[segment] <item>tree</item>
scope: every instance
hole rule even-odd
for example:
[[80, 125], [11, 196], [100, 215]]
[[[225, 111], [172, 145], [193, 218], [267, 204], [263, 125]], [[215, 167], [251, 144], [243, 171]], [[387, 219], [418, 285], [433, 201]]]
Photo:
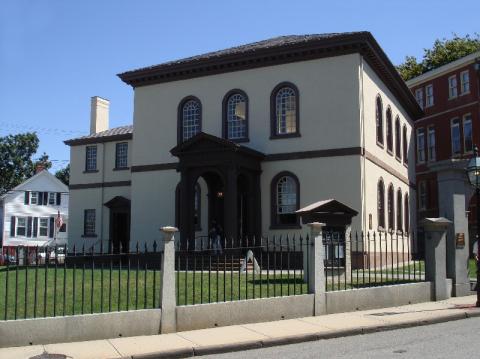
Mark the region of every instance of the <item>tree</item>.
[[460, 37], [454, 33], [452, 39], [445, 39], [441, 40], [437, 39], [434, 43], [431, 49], [425, 49], [421, 63], [413, 56], [407, 56], [404, 61], [405, 62], [396, 67], [402, 77], [405, 81], [458, 59], [480, 50], [480, 35], [475, 33], [473, 37], [467, 35], [464, 37]]
[[34, 133], [29, 132], [24, 134], [9, 135], [4, 137], [0, 137], [0, 194], [5, 193], [15, 187], [34, 174], [36, 164], [43, 163], [46, 168], [52, 167], [48, 159], [48, 155], [44, 153], [37, 161], [33, 162], [32, 157], [38, 149], [39, 143], [38, 136]]
[[70, 165], [69, 163], [66, 167], [60, 170], [58, 170], [55, 174], [55, 176], [68, 186], [69, 185], [70, 169]]

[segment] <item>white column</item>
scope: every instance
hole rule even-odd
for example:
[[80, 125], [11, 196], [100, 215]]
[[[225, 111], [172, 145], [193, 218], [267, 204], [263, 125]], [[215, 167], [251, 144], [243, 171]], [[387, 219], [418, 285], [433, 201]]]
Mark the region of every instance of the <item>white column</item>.
[[162, 258], [162, 278], [160, 292], [161, 318], [161, 323], [160, 334], [176, 332], [176, 297], [175, 292], [176, 288], [175, 283], [175, 240], [174, 236], [178, 229], [174, 227], [162, 227], [161, 230], [164, 240], [164, 248]]
[[314, 222], [307, 225], [310, 227], [310, 242], [311, 246], [308, 250], [309, 259], [308, 257], [308, 276], [310, 293], [315, 294], [314, 307], [314, 315], [319, 315], [326, 314], [326, 299], [325, 280], [326, 282], [324, 267], [324, 247], [323, 242], [322, 229], [325, 225], [324, 223]]

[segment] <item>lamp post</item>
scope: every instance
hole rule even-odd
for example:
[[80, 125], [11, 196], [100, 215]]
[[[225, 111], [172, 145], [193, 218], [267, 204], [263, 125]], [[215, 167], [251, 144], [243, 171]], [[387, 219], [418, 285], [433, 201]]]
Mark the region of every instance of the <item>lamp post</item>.
[[475, 190], [476, 194], [476, 231], [477, 251], [476, 255], [477, 273], [477, 298], [476, 307], [480, 307], [480, 247], [479, 243], [480, 235], [479, 231], [480, 229], [480, 158], [478, 155], [478, 148], [475, 144], [474, 153], [467, 166], [466, 171], [468, 179], [470, 183]]

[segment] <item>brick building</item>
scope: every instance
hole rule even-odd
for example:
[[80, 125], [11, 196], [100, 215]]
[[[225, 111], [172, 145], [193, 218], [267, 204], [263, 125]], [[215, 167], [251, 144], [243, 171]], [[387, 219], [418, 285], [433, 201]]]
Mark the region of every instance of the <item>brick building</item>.
[[[417, 121], [414, 126], [416, 143], [416, 172], [418, 220], [427, 217], [435, 217], [443, 215], [439, 211], [437, 177], [435, 171], [431, 169], [431, 164], [454, 159], [464, 159], [472, 157], [474, 144], [480, 145], [480, 91], [479, 87], [480, 69], [480, 51], [479, 51], [416, 77], [406, 82], [424, 111], [424, 117]], [[475, 219], [475, 204], [472, 200], [468, 206], [469, 224], [470, 232], [474, 231]]]

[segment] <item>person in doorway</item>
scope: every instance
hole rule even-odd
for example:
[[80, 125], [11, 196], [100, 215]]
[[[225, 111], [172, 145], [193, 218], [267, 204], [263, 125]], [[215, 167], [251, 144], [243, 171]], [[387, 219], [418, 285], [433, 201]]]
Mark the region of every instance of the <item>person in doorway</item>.
[[222, 232], [223, 232], [221, 228], [217, 223], [216, 221], [212, 221], [212, 225], [210, 230], [209, 233], [209, 237], [212, 249], [214, 254], [221, 254], [222, 250], [221, 241], [222, 236]]

